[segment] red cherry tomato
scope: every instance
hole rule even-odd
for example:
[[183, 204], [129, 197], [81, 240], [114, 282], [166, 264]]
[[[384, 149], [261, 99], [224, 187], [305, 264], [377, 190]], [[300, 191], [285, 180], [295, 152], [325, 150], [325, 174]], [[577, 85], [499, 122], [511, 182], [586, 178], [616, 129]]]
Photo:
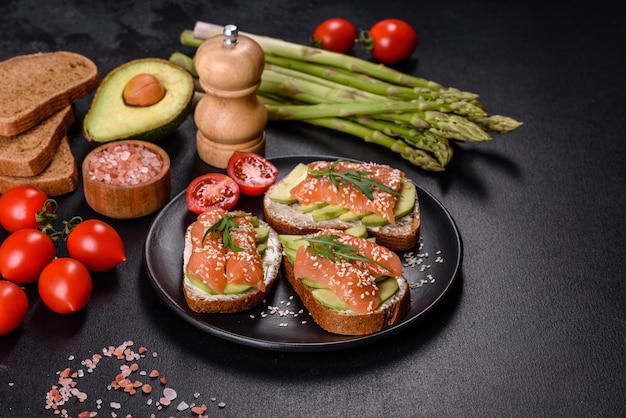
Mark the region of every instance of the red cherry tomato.
[[0, 280], [0, 335], [8, 334], [19, 327], [23, 321], [28, 311], [28, 299], [26, 294], [22, 288], [16, 284], [5, 280]]
[[401, 62], [409, 58], [415, 50], [419, 41], [419, 37], [411, 25], [405, 21], [398, 19], [384, 19], [374, 24], [370, 29], [368, 35], [367, 32], [362, 40], [365, 49], [377, 60], [386, 64], [393, 64]]
[[225, 210], [229, 210], [233, 208], [239, 199], [240, 192], [238, 184], [230, 177], [224, 174], [218, 173], [209, 173], [197, 177], [191, 181], [186, 190], [186, 202], [189, 209], [194, 213], [199, 214], [211, 207], [219, 207]]
[[268, 160], [262, 156], [254, 153], [237, 151], [230, 157], [227, 166], [227, 173], [238, 185], [241, 192], [246, 195], [255, 196], [264, 193], [269, 187], [275, 183], [278, 175], [278, 169]]
[[63, 314], [67, 314], [79, 311], [87, 305], [91, 297], [92, 289], [92, 280], [89, 271], [80, 261], [67, 257], [56, 259], [46, 266], [41, 273], [38, 283], [38, 289], [40, 297], [46, 306], [57, 313]]
[[126, 260], [124, 244], [120, 236], [114, 228], [106, 222], [94, 219], [90, 219], [81, 222], [73, 228], [68, 235], [66, 243], [69, 256], [83, 263], [88, 270], [92, 272], [100, 272], [112, 269], [121, 263]]
[[319, 24], [314, 30], [312, 38], [312, 45], [318, 48], [345, 54], [350, 53], [358, 38], [358, 32], [356, 26], [348, 20], [341, 18], [331, 18]]
[[54, 258], [56, 254], [56, 248], [51, 238], [39, 230], [27, 228], [28, 229], [21, 229], [9, 235], [0, 246], [0, 275], [4, 278], [18, 284], [25, 284], [33, 282], [37, 280], [41, 272]]
[[22, 186], [16, 186], [6, 191], [0, 198], [0, 223], [7, 231], [12, 232], [25, 228], [36, 228], [39, 224], [36, 219], [36, 213], [43, 208], [48, 198], [46, 194], [41, 190], [32, 186], [24, 185]]

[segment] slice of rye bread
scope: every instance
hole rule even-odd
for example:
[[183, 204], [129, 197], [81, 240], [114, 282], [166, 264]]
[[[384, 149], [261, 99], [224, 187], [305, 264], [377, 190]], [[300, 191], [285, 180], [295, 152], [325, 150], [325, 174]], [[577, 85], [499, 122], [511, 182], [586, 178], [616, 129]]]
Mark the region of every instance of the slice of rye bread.
[[31, 185], [39, 188], [50, 197], [65, 194], [76, 190], [78, 183], [78, 169], [75, 158], [70, 147], [69, 140], [67, 136], [63, 137], [55, 155], [50, 164], [44, 171], [39, 174], [29, 177], [7, 176], [0, 176], [0, 194], [4, 193], [11, 188], [20, 185]]
[[99, 81], [97, 67], [91, 60], [84, 56], [76, 53], [65, 51], [56, 51], [17, 56], [0, 62], [0, 136], [12, 136], [24, 132], [81, 98], [86, 96], [97, 88]]
[[27, 177], [39, 174], [47, 168], [53, 159], [62, 140], [75, 118], [72, 106], [66, 106], [64, 109], [41, 122], [34, 127], [18, 135], [6, 137], [0, 135], [0, 175]]
[[399, 323], [411, 308], [411, 297], [408, 282], [404, 277], [397, 277], [399, 288], [395, 295], [385, 301], [373, 311], [368, 313], [359, 313], [349, 310], [345, 311], [333, 309], [322, 305], [312, 294], [313, 289], [302, 282], [302, 280], [294, 276], [294, 264], [288, 257], [283, 256], [283, 271], [288, 281], [311, 315], [316, 324], [328, 332], [343, 335], [369, 335]]

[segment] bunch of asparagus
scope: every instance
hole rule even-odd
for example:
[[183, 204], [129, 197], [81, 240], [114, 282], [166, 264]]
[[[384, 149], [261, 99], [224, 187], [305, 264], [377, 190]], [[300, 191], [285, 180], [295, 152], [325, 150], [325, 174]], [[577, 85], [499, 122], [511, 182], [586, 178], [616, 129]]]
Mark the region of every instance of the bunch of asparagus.
[[[478, 95], [452, 88], [356, 57], [340, 54], [265, 36], [240, 32], [256, 41], [264, 51], [266, 64], [257, 94], [267, 108], [269, 120], [296, 120], [339, 131], [388, 148], [413, 164], [429, 171], [443, 171], [452, 158], [453, 150], [449, 141], [485, 141], [491, 139], [490, 133], [507, 133], [523, 124], [507, 116], [489, 114], [478, 100]], [[193, 30], [182, 31], [180, 40], [183, 45], [196, 48], [207, 38], [222, 34], [224, 26], [198, 21]], [[174, 52], [169, 59], [197, 77], [192, 57], [181, 52]], [[203, 94], [197, 83], [198, 94]]]

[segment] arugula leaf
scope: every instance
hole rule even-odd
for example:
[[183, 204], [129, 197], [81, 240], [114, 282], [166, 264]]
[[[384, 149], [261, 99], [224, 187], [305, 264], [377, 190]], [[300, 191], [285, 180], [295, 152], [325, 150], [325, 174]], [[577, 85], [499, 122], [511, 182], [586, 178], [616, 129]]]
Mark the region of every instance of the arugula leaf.
[[391, 271], [391, 269], [380, 262], [369, 258], [359, 253], [359, 248], [355, 246], [339, 242], [340, 236], [335, 234], [331, 234], [327, 235], [320, 235], [305, 237], [301, 238], [308, 242], [313, 256], [319, 256], [329, 259], [335, 263], [341, 261], [345, 262], [356, 261], [362, 261], [368, 263], [373, 262], [386, 270]]
[[239, 225], [233, 220], [237, 217], [233, 214], [229, 213], [228, 214], [215, 223], [209, 228], [205, 232], [202, 239], [202, 245], [204, 245], [204, 241], [207, 235], [210, 234], [217, 238], [220, 232], [222, 235], [222, 240], [224, 247], [228, 248], [235, 252], [243, 251], [243, 248], [239, 247], [234, 243], [230, 234], [230, 228], [239, 228]]
[[359, 261], [371, 262], [372, 260], [360, 254], [357, 247], [339, 242], [337, 241], [340, 237], [334, 234], [328, 235], [320, 235], [312, 237], [303, 237], [304, 240], [308, 242], [314, 256], [319, 256], [330, 259], [334, 262], [343, 261], [348, 261], [352, 260]]
[[338, 189], [341, 183], [345, 188], [350, 183], [355, 187], [370, 200], [374, 200], [373, 192], [375, 187], [397, 196], [401, 196], [401, 193], [372, 178], [372, 172], [363, 170], [357, 171], [336, 171], [335, 169], [338, 164], [344, 160], [338, 160], [333, 162], [329, 168], [324, 170], [309, 170], [310, 174], [315, 177], [328, 177], [332, 184]]

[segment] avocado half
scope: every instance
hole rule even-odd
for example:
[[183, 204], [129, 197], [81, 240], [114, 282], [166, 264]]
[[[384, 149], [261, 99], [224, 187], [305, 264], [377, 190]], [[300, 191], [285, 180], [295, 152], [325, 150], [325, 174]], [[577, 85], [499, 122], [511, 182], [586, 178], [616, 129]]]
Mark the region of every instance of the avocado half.
[[[193, 106], [194, 85], [192, 76], [180, 67], [166, 60], [157, 58], [145, 58], [128, 62], [112, 70], [101, 82], [95, 94], [90, 107], [83, 121], [83, 134], [89, 142], [98, 144], [127, 139], [136, 139], [155, 141], [171, 133], [184, 121], [191, 111]], [[165, 96], [155, 104], [143, 107], [129, 106], [123, 101], [123, 92], [126, 85], [133, 77], [140, 74], [150, 74], [156, 77], [165, 89]]]

